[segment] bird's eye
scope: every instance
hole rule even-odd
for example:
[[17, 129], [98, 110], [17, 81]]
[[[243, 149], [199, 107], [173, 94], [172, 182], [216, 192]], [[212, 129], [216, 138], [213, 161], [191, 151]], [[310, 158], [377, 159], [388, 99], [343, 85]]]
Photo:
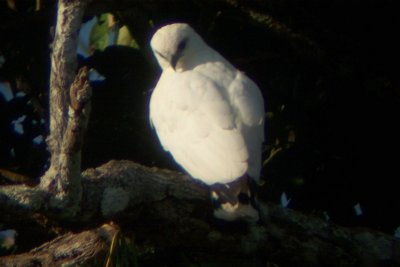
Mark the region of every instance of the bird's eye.
[[154, 51], [155, 53], [162, 58], [166, 60], [168, 59], [162, 54], [155, 50]]
[[177, 50], [180, 51], [184, 50], [187, 44], [187, 39], [184, 39], [180, 41], [178, 45]]

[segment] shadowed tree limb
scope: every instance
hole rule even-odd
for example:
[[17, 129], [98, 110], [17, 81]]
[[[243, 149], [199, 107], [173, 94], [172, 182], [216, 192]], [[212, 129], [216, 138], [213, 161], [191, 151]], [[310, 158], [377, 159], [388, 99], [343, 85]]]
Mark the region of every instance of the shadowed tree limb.
[[57, 22], [52, 46], [50, 84], [50, 131], [47, 141], [49, 150], [51, 154], [50, 167], [41, 179], [40, 187], [45, 191], [51, 193], [50, 208], [57, 210], [63, 209], [63, 213], [71, 212], [75, 214], [81, 199], [81, 179], [80, 175], [81, 153], [81, 145], [87, 124], [90, 106], [88, 100], [91, 94], [90, 87], [87, 81], [87, 69], [81, 70], [76, 76], [77, 58], [77, 39], [79, 30], [87, 1], [72, 0], [74, 1], [60, 0], [58, 4]]
[[[197, 251], [212, 251], [224, 254], [249, 255], [261, 253], [271, 260], [277, 262], [288, 261], [296, 266], [378, 266], [386, 262], [396, 263], [399, 253], [398, 240], [389, 235], [368, 229], [342, 227], [329, 223], [318, 217], [283, 208], [271, 203], [263, 204], [264, 224], [254, 225], [244, 231], [226, 223], [218, 223], [212, 217], [212, 210], [207, 187], [182, 174], [170, 171], [147, 167], [128, 161], [112, 161], [95, 169], [88, 169], [83, 174], [83, 190], [81, 211], [67, 220], [80, 225], [88, 225], [112, 219], [129, 224], [132, 231], [146, 241], [146, 247], [151, 246], [155, 251], [183, 247]], [[19, 213], [11, 217], [11, 221], [22, 220], [28, 214], [23, 208], [22, 202], [18, 205], [5, 207]], [[15, 186], [7, 186], [0, 189], [0, 207], [4, 208], [5, 195], [9, 194]], [[40, 193], [33, 191], [27, 197], [33, 204]], [[1, 218], [4, 212], [10, 214], [10, 210], [1, 210]], [[32, 205], [32, 210], [38, 207]]]
[[[20, 222], [37, 214], [50, 218], [61, 225], [66, 222], [76, 225], [93, 225], [113, 219], [132, 226], [132, 230], [154, 250], [182, 248], [189, 250], [211, 251], [228, 256], [232, 254], [241, 255], [261, 254], [272, 261], [289, 263], [293, 266], [378, 266], [390, 261], [393, 266], [398, 262], [399, 248], [398, 241], [394, 237], [367, 229], [350, 229], [328, 223], [320, 218], [280, 207], [273, 204], [262, 205], [264, 223], [260, 225], [252, 225], [243, 231], [227, 223], [218, 223], [211, 217], [212, 211], [207, 187], [179, 173], [147, 167], [128, 161], [112, 161], [97, 168], [87, 170], [81, 174], [80, 165], [80, 153], [83, 135], [87, 124], [89, 109], [90, 88], [86, 80], [87, 71], [83, 69], [76, 76], [76, 33], [81, 21], [85, 1], [59, 1], [58, 19], [53, 47], [50, 99], [50, 135], [48, 142], [51, 155], [51, 167], [41, 179], [41, 185], [34, 188], [22, 185], [0, 187], [0, 221], [9, 223]], [[40, 254], [50, 258], [55, 253], [72, 262], [78, 255], [90, 255], [91, 246], [76, 246], [79, 242], [78, 236], [87, 234], [83, 232], [75, 235], [69, 234], [63, 235], [25, 254], [0, 258], [0, 265], [5, 262], [19, 266], [22, 259], [35, 261]], [[93, 264], [93, 260], [88, 259], [79, 263]], [[61, 245], [65, 250], [59, 253], [56, 244]], [[101, 251], [106, 252], [110, 237]], [[143, 241], [137, 245], [144, 248]]]
[[113, 238], [119, 230], [115, 225], [110, 225], [106, 224], [96, 229], [84, 231], [75, 234], [73, 233], [68, 233], [58, 237], [51, 241], [46, 243], [41, 246], [34, 249], [29, 252], [21, 254], [17, 256], [8, 256], [0, 258], [0, 266], [75, 266], [85, 264], [85, 266], [103, 266], [110, 245]]
[[247, 6], [246, 1], [232, 0], [222, 0], [232, 6], [239, 9], [254, 21], [262, 25], [267, 28], [268, 28], [277, 33], [287, 37], [293, 40], [296, 40], [306, 44], [314, 49], [320, 54], [321, 50], [316, 42], [305, 35], [299, 32], [297, 32], [292, 29], [284, 23], [276, 19], [272, 16], [264, 12], [264, 13]]

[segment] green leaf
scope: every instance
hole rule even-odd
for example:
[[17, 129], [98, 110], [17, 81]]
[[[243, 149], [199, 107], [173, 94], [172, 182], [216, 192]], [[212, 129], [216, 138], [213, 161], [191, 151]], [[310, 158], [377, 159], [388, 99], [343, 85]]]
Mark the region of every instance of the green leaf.
[[117, 41], [117, 45], [122, 45], [131, 47], [135, 49], [139, 49], [140, 48], [138, 44], [134, 38], [132, 36], [127, 26], [125, 25], [124, 25], [119, 29]]
[[98, 19], [97, 23], [93, 26], [90, 37], [90, 44], [91, 48], [98, 50], [103, 50], [110, 44], [109, 39], [110, 41], [110, 32], [109, 17], [110, 13], [104, 13], [98, 17]]

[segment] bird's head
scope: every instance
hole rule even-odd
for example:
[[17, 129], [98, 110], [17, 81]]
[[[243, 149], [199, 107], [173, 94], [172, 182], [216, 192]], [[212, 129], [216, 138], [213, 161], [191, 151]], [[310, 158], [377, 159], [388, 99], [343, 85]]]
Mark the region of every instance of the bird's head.
[[177, 23], [173, 24], [167, 25], [158, 30], [153, 36], [151, 42], [151, 47], [158, 62], [162, 69], [172, 68], [178, 72], [184, 71], [188, 69], [197, 53], [205, 46], [205, 44], [201, 37], [187, 24], [183, 23]]

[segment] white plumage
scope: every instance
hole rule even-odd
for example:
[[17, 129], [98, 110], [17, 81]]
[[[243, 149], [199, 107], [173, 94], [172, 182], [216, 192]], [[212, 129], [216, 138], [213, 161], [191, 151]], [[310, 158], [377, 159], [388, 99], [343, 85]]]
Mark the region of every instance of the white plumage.
[[[231, 184], [223, 188], [230, 190], [231, 185], [243, 177], [249, 176], [258, 182], [261, 165], [261, 146], [264, 134], [264, 107], [262, 94], [256, 84], [243, 73], [239, 71], [217, 52], [208, 46], [196, 32], [188, 24], [178, 23], [162, 27], [155, 33], [151, 41], [151, 47], [163, 71], [151, 97], [150, 106], [150, 119], [165, 150], [170, 152], [176, 161], [193, 177], [200, 180], [209, 185], [222, 184]], [[238, 201], [230, 201], [230, 213], [235, 213], [231, 219], [241, 217], [237, 209], [239, 205]]]

